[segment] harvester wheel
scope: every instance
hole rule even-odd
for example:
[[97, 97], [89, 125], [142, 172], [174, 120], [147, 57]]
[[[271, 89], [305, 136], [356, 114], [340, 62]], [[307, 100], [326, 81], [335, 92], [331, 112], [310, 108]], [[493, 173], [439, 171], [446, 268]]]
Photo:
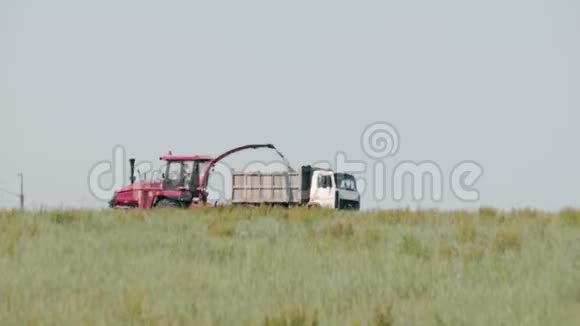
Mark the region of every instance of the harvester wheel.
[[181, 204], [173, 200], [165, 199], [161, 199], [155, 206], [155, 208], [181, 208]]

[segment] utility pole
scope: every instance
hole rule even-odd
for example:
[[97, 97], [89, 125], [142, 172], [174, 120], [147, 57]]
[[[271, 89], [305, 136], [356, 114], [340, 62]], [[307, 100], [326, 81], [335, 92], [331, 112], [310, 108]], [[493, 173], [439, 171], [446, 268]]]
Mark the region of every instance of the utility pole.
[[24, 210], [24, 184], [23, 173], [19, 173], [18, 175], [20, 179], [20, 196], [19, 194], [20, 202], [20, 209], [23, 210]]

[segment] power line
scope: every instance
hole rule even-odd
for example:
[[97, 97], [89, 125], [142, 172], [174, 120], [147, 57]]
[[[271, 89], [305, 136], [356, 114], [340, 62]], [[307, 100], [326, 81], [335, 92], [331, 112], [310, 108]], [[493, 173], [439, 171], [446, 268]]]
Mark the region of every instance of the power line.
[[0, 187], [0, 191], [1, 191], [8, 194], [18, 197], [20, 196], [20, 194], [13, 192], [4, 188]]
[[20, 209], [24, 211], [24, 180], [23, 173], [19, 173], [18, 176], [20, 180], [20, 193], [16, 193], [4, 188], [0, 187], [0, 191], [11, 195], [19, 198], [20, 202]]

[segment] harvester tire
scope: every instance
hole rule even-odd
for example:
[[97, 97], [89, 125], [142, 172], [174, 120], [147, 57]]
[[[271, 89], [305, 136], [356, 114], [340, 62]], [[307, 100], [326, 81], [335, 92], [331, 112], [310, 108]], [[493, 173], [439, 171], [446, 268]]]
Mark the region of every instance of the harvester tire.
[[155, 206], [155, 208], [181, 208], [181, 207], [180, 203], [173, 200], [167, 199], [160, 199]]

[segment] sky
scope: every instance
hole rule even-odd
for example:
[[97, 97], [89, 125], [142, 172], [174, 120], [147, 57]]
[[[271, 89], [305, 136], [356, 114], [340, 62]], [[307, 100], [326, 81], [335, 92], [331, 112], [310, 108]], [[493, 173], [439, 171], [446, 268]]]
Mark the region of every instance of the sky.
[[[379, 163], [387, 169], [383, 179], [370, 169], [356, 176], [371, 184], [378, 178], [390, 184], [389, 176], [401, 162], [431, 162], [440, 168], [444, 181], [442, 201], [416, 200], [410, 196], [398, 201], [388, 195], [378, 201], [372, 190], [363, 192], [363, 208], [436, 207], [447, 209], [493, 206], [506, 209], [528, 207], [551, 210], [580, 205], [580, 153], [577, 149], [580, 114], [580, 3], [571, 0], [401, 1], [22, 1], [2, 0], [0, 6], [0, 189], [17, 192], [19, 188], [17, 173], [24, 172], [27, 207], [106, 207], [106, 203], [92, 196], [87, 179], [96, 163], [110, 160], [117, 144], [130, 156], [158, 163], [157, 158], [171, 149], [174, 153], [215, 155], [234, 146], [249, 143], [273, 143], [297, 166], [319, 161], [333, 161], [338, 154], [371, 167]], [[390, 124], [399, 134], [398, 152], [388, 158], [369, 157], [362, 144], [365, 129], [381, 121]], [[479, 193], [479, 200], [466, 202], [453, 195], [448, 179], [457, 163], [473, 160], [485, 171], [473, 186]], [[230, 163], [244, 165], [243, 160], [268, 160], [276, 157], [260, 151], [242, 153]], [[0, 190], [0, 207], [17, 207], [19, 198]]]

